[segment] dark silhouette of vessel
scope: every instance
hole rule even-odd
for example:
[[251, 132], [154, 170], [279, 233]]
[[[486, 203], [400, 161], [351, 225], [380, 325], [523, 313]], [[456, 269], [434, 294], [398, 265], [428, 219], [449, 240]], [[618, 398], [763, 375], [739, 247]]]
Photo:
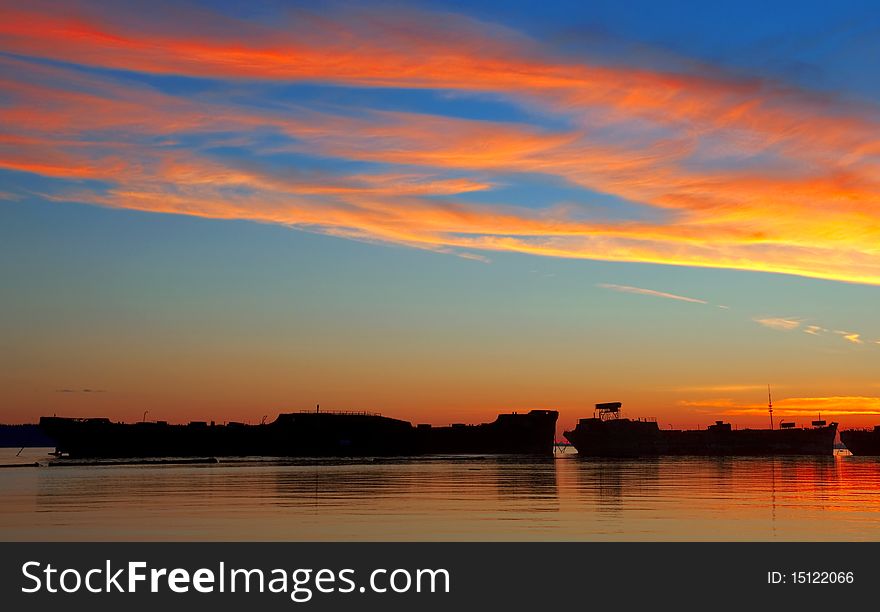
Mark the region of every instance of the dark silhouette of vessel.
[[558, 412], [547, 410], [533, 410], [527, 413], [514, 413], [500, 414], [494, 422], [475, 425], [456, 424], [446, 427], [434, 427], [430, 425], [418, 425], [415, 429], [416, 446], [419, 453], [434, 454], [532, 454], [553, 455]]
[[845, 430], [840, 432], [841, 441], [852, 454], [856, 456], [880, 456], [880, 424], [869, 430]]
[[782, 422], [777, 429], [769, 429], [733, 429], [729, 423], [718, 421], [704, 429], [696, 430], [659, 429], [656, 419], [636, 419], [620, 418], [621, 403], [597, 403], [593, 418], [580, 419], [574, 430], [564, 432], [564, 436], [575, 446], [580, 456], [605, 457], [630, 457], [672, 455], [733, 456], [806, 455], [832, 455], [837, 423], [826, 424], [823, 420], [814, 421], [811, 428], [795, 427], [793, 423]]
[[47, 435], [56, 441], [56, 454], [73, 458], [193, 457], [241, 456], [290, 457], [337, 457], [404, 456], [431, 454], [552, 454], [558, 413], [554, 411], [536, 410], [521, 414], [501, 414], [491, 423], [442, 427], [426, 425], [413, 426], [410, 422], [368, 413], [318, 411], [280, 414], [275, 421], [256, 425], [231, 422], [223, 424], [200, 422], [178, 425], [162, 421], [130, 423], [113, 422], [107, 418], [85, 418], [41, 417], [40, 426]]

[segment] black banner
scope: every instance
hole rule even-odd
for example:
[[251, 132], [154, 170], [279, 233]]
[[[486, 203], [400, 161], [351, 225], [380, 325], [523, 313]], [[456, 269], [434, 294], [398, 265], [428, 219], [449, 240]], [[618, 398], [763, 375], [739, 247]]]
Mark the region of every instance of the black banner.
[[309, 610], [373, 609], [382, 610], [460, 610], [637, 609], [702, 610], [782, 606], [786, 609], [819, 610], [874, 603], [880, 571], [880, 543], [259, 543], [9, 543], [0, 545], [0, 585], [5, 610], [61, 609], [107, 611], [210, 609]]

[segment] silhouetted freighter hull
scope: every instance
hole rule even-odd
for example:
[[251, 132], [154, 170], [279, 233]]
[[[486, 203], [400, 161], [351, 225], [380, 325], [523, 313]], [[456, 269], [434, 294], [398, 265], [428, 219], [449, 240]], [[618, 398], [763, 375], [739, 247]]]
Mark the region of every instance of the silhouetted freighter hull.
[[661, 430], [655, 421], [592, 418], [581, 419], [575, 429], [564, 434], [581, 456], [606, 457], [628, 457], [674, 455], [720, 456], [824, 455], [833, 455], [833, 445], [837, 427], [837, 423], [809, 428], [759, 429], [733, 430], [728, 423], [717, 422], [706, 430]]
[[415, 426], [406, 421], [364, 413], [309, 412], [282, 414], [272, 423], [253, 425], [230, 423], [219, 425], [197, 422], [186, 425], [174, 425], [163, 422], [117, 423], [105, 418], [77, 419], [54, 417], [41, 417], [39, 426], [57, 443], [56, 452], [61, 455], [78, 458], [191, 457], [241, 456], [302, 457], [405, 456], [431, 454], [552, 454], [558, 412], [537, 410], [521, 414], [501, 414], [494, 422], [477, 425], [454, 425], [449, 427]]
[[873, 430], [846, 430], [841, 432], [840, 436], [843, 443], [852, 454], [858, 456], [880, 456], [880, 426], [875, 426]]

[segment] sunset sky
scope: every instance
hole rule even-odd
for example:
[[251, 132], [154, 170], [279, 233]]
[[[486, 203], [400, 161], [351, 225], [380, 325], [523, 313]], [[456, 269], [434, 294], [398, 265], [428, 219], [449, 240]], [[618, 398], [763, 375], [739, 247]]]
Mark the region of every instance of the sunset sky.
[[369, 410], [417, 422], [486, 421], [499, 412], [540, 408], [561, 410], [560, 432], [600, 401], [622, 401], [628, 416], [656, 416], [665, 426], [704, 426], [717, 418], [743, 425], [767, 425], [766, 384], [772, 384], [776, 414], [804, 422], [819, 414], [846, 427], [880, 424], [880, 12], [874, 0], [855, 2], [381, 2], [0, 2], [0, 422], [32, 422], [44, 414], [166, 420], [258, 420], [299, 409]]

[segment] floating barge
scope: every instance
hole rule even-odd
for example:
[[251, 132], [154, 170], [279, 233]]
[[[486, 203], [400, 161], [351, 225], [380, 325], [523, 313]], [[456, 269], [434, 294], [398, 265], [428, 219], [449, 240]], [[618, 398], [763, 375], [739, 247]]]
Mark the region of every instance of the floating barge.
[[542, 410], [499, 415], [494, 422], [475, 425], [458, 424], [447, 427], [413, 426], [410, 422], [374, 414], [317, 411], [280, 414], [275, 421], [256, 425], [237, 423], [192, 422], [184, 425], [170, 424], [165, 421], [129, 423], [114, 422], [107, 418], [81, 418], [41, 417], [40, 426], [56, 443], [56, 455], [73, 458], [207, 457], [230, 456], [306, 457], [410, 456], [432, 454], [532, 454], [553, 455], [557, 411]]
[[859, 430], [857, 429], [841, 431], [840, 436], [842, 442], [851, 453], [856, 456], [880, 456], [880, 424], [871, 430]]
[[591, 457], [630, 457], [676, 455], [722, 456], [823, 455], [833, 455], [833, 446], [838, 424], [818, 420], [813, 422], [811, 427], [795, 427], [794, 423], [782, 422], [776, 429], [733, 429], [729, 423], [718, 421], [704, 429], [694, 430], [661, 429], [655, 419], [632, 419], [620, 417], [622, 404], [618, 402], [596, 404], [593, 418], [580, 419], [574, 430], [564, 432], [564, 436], [578, 451], [579, 455]]

